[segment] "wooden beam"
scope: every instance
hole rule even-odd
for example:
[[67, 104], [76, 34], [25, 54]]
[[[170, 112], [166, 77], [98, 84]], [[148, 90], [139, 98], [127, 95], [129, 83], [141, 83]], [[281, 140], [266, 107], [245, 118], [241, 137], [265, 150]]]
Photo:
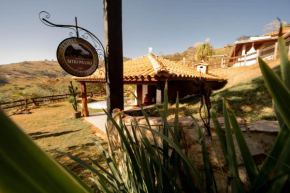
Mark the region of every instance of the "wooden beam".
[[142, 96], [143, 92], [142, 93], [143, 88], [142, 90], [142, 85], [136, 85], [137, 87], [137, 98], [138, 102], [142, 104], [143, 102]]
[[81, 84], [81, 89], [82, 105], [82, 112], [84, 117], [88, 117], [89, 115], [89, 113], [87, 103], [87, 98], [86, 83], [84, 82], [80, 82]]
[[123, 56], [122, 33], [122, 0], [103, 0], [104, 12], [104, 31], [105, 41], [104, 46], [106, 51], [107, 63], [106, 61], [107, 68], [106, 75], [107, 81], [106, 85], [107, 103], [107, 111], [111, 114], [113, 109], [118, 108], [122, 110], [124, 109], [124, 105], [123, 82]]

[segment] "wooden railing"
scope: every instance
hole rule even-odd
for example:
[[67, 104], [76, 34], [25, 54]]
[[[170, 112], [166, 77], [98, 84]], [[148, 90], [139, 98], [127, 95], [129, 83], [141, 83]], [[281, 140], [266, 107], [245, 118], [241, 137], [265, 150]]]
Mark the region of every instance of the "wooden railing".
[[[45, 105], [51, 103], [59, 101], [67, 100], [67, 98], [71, 95], [69, 94], [64, 94], [60, 95], [55, 95], [39, 97], [35, 97], [28, 99], [17, 100], [8, 102], [4, 102], [0, 103], [0, 107], [3, 109], [11, 109], [13, 108], [26, 109], [30, 106], [34, 105], [35, 106]], [[105, 91], [101, 91], [97, 93], [88, 92], [87, 95], [87, 96], [91, 96], [93, 95], [97, 96], [101, 96], [105, 95]], [[79, 95], [80, 97], [80, 92]]]
[[[224, 57], [223, 59], [221, 58], [217, 60], [209, 61], [208, 62], [211, 68], [225, 67], [229, 67], [234, 65], [237, 64], [244, 66], [249, 65], [249, 62], [251, 62], [250, 64], [256, 63], [258, 61], [258, 57], [262, 58], [263, 59], [268, 59], [270, 60], [277, 59], [279, 51], [278, 52], [279, 49], [277, 43], [276, 44], [266, 47], [262, 49], [257, 50], [257, 51], [250, 54], [246, 54], [241, 56], [230, 57], [228, 58]], [[288, 54], [289, 56], [290, 54], [290, 38], [289, 38], [286, 40], [285, 41]]]

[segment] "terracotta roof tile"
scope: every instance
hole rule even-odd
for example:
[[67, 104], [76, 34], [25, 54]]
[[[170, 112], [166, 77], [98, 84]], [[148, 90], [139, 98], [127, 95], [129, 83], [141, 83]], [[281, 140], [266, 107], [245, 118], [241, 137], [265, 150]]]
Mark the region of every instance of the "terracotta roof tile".
[[[172, 80], [193, 80], [201, 77], [210, 81], [223, 81], [224, 79], [218, 77], [213, 75], [199, 73], [194, 69], [185, 65], [179, 64], [168, 60], [161, 57], [158, 57], [152, 54], [149, 54], [142, 57], [131, 60], [124, 62], [124, 71], [123, 73], [124, 81], [157, 81], [160, 79], [164, 78]], [[92, 75], [87, 77], [74, 77], [75, 80], [82, 81], [88, 81], [105, 82], [105, 72], [104, 67], [99, 67], [96, 72]]]
[[[278, 36], [279, 34], [279, 30], [276, 31], [262, 35], [265, 36], [273, 36], [271, 37], [275, 36]], [[282, 33], [282, 35], [287, 34], [285, 33], [290, 32], [290, 27], [288, 28], [283, 28]]]

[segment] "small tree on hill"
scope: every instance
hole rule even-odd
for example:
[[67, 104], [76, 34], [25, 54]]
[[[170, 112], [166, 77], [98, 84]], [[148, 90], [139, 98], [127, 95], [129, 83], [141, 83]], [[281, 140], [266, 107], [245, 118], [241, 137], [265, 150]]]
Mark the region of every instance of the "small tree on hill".
[[[273, 22], [266, 24], [264, 27], [264, 31], [266, 32], [270, 32], [268, 33], [275, 31], [277, 31], [280, 27], [280, 21], [276, 20], [272, 21]], [[286, 26], [287, 24], [287, 22], [283, 21], [282, 22], [281, 20], [282, 26]]]
[[210, 56], [214, 54], [214, 50], [210, 43], [209, 44], [209, 39], [208, 39], [203, 43], [199, 43], [195, 44], [196, 51], [195, 54], [195, 60], [199, 62], [202, 60], [206, 61], [208, 55], [209, 56]]
[[251, 36], [243, 35], [235, 39], [238, 41], [245, 40], [249, 40]]

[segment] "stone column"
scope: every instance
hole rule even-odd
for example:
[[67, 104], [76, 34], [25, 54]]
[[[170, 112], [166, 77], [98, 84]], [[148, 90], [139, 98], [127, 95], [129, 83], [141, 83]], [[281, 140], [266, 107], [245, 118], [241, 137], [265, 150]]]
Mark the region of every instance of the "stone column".
[[137, 99], [138, 99], [138, 94], [137, 89], [138, 85], [135, 85], [135, 89], [134, 93], [137, 98], [135, 98], [134, 101], [134, 105], [138, 105]]
[[156, 89], [156, 104], [158, 104], [162, 103], [162, 91], [158, 89]]

